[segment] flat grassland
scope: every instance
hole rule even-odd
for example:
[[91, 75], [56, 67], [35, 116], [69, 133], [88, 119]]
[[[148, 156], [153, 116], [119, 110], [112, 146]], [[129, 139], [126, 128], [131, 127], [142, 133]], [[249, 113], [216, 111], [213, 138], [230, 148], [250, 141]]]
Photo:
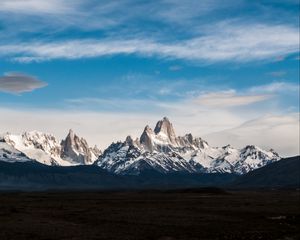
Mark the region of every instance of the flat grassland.
[[94, 239], [158, 239], [162, 240], [183, 239], [243, 239], [247, 240], [270, 239], [295, 240], [300, 238], [300, 191], [226, 191], [215, 189], [189, 189], [191, 190], [157, 191], [90, 192], [79, 191], [69, 192], [0, 192], [0, 239]]

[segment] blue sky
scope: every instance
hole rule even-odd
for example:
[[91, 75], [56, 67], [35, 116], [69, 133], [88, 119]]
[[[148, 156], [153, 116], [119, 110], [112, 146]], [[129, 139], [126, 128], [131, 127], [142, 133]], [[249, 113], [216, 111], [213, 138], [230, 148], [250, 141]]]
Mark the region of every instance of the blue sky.
[[[275, 0], [257, 1], [230, 0], [226, 1], [168, 0], [154, 1], [132, 0], [113, 1], [77, 0], [54, 0], [50, 1], [34, 0], [1, 0], [0, 5], [0, 99], [1, 131], [17, 132], [34, 129], [51, 132], [61, 137], [72, 127], [91, 142], [105, 148], [111, 141], [122, 139], [128, 134], [139, 135], [144, 125], [153, 123], [166, 115], [173, 121], [178, 133], [192, 132], [196, 135], [207, 137], [213, 144], [225, 144], [229, 141], [236, 145], [255, 143], [262, 147], [273, 147], [285, 155], [299, 153], [297, 129], [299, 128], [299, 0], [279, 1]], [[294, 142], [293, 147], [278, 145], [278, 138], [284, 136], [284, 140]], [[257, 140], [262, 132], [266, 139]], [[253, 120], [258, 123], [253, 131]]]

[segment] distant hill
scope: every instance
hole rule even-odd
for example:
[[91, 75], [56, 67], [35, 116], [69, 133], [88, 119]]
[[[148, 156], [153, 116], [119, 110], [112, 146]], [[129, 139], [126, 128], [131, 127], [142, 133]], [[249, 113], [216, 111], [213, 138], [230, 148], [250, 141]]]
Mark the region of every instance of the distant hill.
[[286, 158], [250, 172], [237, 178], [231, 185], [231, 187], [244, 188], [290, 188], [288, 187], [295, 188], [300, 188], [300, 156], [296, 156], [294, 157]]
[[250, 172], [244, 175], [239, 175], [227, 173], [186, 173], [180, 172], [167, 174], [158, 172], [150, 168], [146, 168], [138, 175], [120, 175], [109, 172], [94, 165], [84, 165], [64, 167], [60, 166], [48, 166], [35, 161], [15, 162], [6, 162], [0, 161], [0, 190], [36, 190], [59, 189], [75, 189], [86, 190], [95, 189], [99, 190], [144, 189], [177, 189], [207, 187], [219, 187], [226, 188], [226, 187], [239, 189], [246, 188], [300, 188], [300, 156], [287, 158]]
[[231, 182], [237, 177], [237, 175], [225, 173], [202, 174], [180, 173], [164, 174], [151, 170], [145, 170], [141, 175], [117, 175], [102, 169], [95, 165], [85, 165], [65, 167], [57, 166], [48, 166], [34, 161], [22, 162], [6, 162], [0, 161], [0, 190], [36, 190], [59, 189], [80, 189], [84, 190], [95, 189], [155, 189], [193, 188], [197, 187], [218, 186], [222, 186]]
[[81, 189], [98, 188], [114, 188], [118, 186], [122, 186], [122, 176], [116, 176], [105, 171], [96, 166], [86, 165], [71, 167], [49, 166], [34, 161], [26, 162], [19, 162], [9, 163], [0, 161], [0, 189], [30, 189], [34, 190], [54, 188], [56, 189], [65, 188], [77, 188]]

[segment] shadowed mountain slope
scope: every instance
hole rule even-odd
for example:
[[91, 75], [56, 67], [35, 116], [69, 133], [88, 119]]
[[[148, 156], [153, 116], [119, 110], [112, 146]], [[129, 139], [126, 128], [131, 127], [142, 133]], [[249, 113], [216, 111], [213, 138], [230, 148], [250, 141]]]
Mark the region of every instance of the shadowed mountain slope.
[[278, 188], [282, 187], [284, 188], [288, 187], [295, 188], [293, 187], [300, 188], [300, 156], [296, 156], [294, 157], [286, 158], [250, 172], [246, 174], [239, 177], [232, 185], [233, 187], [244, 188]]

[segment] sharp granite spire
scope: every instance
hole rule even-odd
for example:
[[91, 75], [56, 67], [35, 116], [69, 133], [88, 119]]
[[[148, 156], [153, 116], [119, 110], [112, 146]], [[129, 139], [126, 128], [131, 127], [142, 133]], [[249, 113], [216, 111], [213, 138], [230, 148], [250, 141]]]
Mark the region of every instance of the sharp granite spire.
[[162, 120], [158, 121], [154, 130], [154, 133], [162, 138], [163, 138], [167, 139], [170, 143], [175, 144], [177, 144], [176, 140], [176, 136], [175, 131], [172, 124], [167, 117], [164, 117]]
[[95, 161], [97, 157], [94, 152], [97, 149], [90, 148], [87, 142], [84, 138], [80, 138], [75, 134], [74, 133], [72, 129], [70, 129], [66, 139], [61, 142], [62, 151], [61, 156], [64, 158], [68, 158], [72, 159], [75, 163], [84, 164], [91, 164]]
[[154, 133], [152, 129], [147, 125], [144, 129], [144, 130], [140, 138], [140, 144], [143, 145], [145, 149], [151, 152], [153, 151], [153, 139]]

